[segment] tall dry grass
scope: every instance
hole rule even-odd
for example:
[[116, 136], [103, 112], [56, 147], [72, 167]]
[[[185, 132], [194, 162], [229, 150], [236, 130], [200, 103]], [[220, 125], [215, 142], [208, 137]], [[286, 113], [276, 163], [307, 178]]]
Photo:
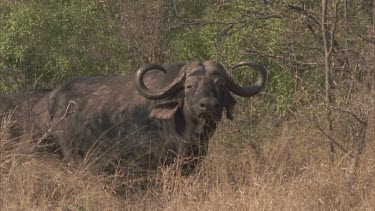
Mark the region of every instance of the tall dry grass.
[[[31, 138], [13, 139], [9, 135], [10, 122], [3, 124], [0, 133], [0, 210], [375, 210], [375, 204], [375, 130], [374, 113], [369, 118], [369, 123], [366, 133], [366, 146], [357, 170], [354, 174], [348, 171], [349, 156], [341, 152], [336, 152], [336, 161], [330, 164], [327, 145], [325, 138], [308, 115], [296, 115], [284, 121], [276, 121], [271, 118], [263, 118], [253, 130], [252, 134], [236, 129], [238, 122], [224, 122], [211, 141], [208, 156], [195, 174], [185, 177], [175, 173], [179, 166], [162, 167], [155, 173], [146, 178], [150, 182], [142, 183], [122, 175], [96, 172], [81, 163], [66, 162], [59, 156], [39, 149]], [[237, 114], [240, 122], [242, 114]]]

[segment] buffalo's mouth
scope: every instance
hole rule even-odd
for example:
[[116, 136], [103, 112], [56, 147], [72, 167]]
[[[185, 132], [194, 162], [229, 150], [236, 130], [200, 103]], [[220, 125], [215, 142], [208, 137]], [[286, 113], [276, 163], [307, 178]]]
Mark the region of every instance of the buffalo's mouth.
[[206, 136], [210, 134], [209, 133], [216, 128], [218, 123], [220, 120], [220, 116], [212, 114], [213, 113], [203, 113], [198, 115], [199, 119], [197, 124], [196, 133], [197, 137], [208, 137]]
[[212, 118], [210, 119], [214, 118], [214, 115], [210, 113], [202, 113], [198, 115], [200, 119], [209, 119]]
[[200, 121], [208, 122], [206, 121], [212, 122], [212, 121], [216, 122], [220, 120], [220, 115], [219, 115], [215, 113], [210, 113], [206, 112], [204, 113], [200, 113], [198, 116], [198, 117]]

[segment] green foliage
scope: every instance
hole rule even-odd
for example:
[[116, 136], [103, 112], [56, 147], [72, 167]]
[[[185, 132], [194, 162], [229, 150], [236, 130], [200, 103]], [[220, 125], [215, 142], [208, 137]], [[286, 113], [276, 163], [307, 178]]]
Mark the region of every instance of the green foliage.
[[[198, 4], [199, 9], [197, 13], [188, 8], [194, 8], [194, 1], [187, 1], [191, 3], [183, 5], [188, 7], [182, 13], [188, 17], [194, 17], [193, 22], [199, 27], [190, 27], [183, 30], [179, 31], [172, 41], [172, 55], [178, 60], [185, 60], [198, 59], [203, 60], [212, 59], [216, 59], [228, 66], [239, 61], [249, 59], [258, 60], [260, 59], [245, 53], [249, 49], [255, 49], [260, 52], [270, 51], [275, 53], [281, 52], [280, 43], [285, 29], [281, 19], [261, 19], [253, 21], [249, 24], [243, 15], [250, 5], [247, 1], [242, 1], [230, 2], [220, 5]], [[263, 60], [267, 67], [270, 74], [268, 86], [268, 90], [274, 97], [272, 102], [276, 104], [278, 115], [284, 115], [293, 102], [292, 96], [294, 85], [294, 79], [291, 71], [280, 68], [280, 66], [268, 60]], [[240, 70], [233, 72], [236, 81], [245, 86], [253, 82], [256, 75], [254, 71]], [[255, 3], [250, 6], [256, 9], [261, 7], [260, 3]], [[252, 42], [249, 43], [249, 37]]]
[[208, 59], [213, 59], [213, 39], [206, 32], [210, 30], [210, 28], [206, 29], [207, 28], [201, 28], [198, 30], [193, 30], [177, 35], [171, 47], [176, 51], [173, 51], [175, 55], [176, 60], [184, 60], [199, 59], [203, 60]]
[[183, 60], [198, 59], [203, 60], [212, 59], [216, 59], [225, 64], [230, 64], [239, 61], [243, 56], [243, 49], [241, 45], [243, 38], [250, 29], [248, 26], [231, 26], [226, 23], [236, 22], [236, 21], [240, 16], [240, 8], [243, 7], [244, 3], [225, 3], [222, 5], [216, 5], [211, 2], [202, 3], [202, 1], [186, 1], [189, 2], [182, 5], [182, 18], [189, 17], [192, 23], [191, 27], [187, 27], [177, 32], [172, 42], [172, 51], [171, 56], [176, 57], [176, 60]]
[[270, 92], [271, 92], [274, 97], [273, 102], [276, 108], [276, 112], [281, 116], [285, 115], [292, 105], [294, 101], [293, 97], [294, 87], [294, 78], [290, 71], [282, 69], [279, 67], [274, 67], [270, 73], [269, 77], [270, 79], [268, 83], [268, 87]]
[[[122, 0], [110, 1], [45, 1], [29, 0], [31, 1], [1, 2], [0, 13], [1, 38], [0, 43], [0, 91], [4, 92], [37, 88], [52, 87], [70, 78], [82, 75], [113, 74], [127, 73], [136, 68], [151, 55], [158, 58], [152, 58], [156, 61], [172, 62], [179, 60], [201, 60], [214, 59], [220, 61], [230, 71], [230, 65], [239, 61], [250, 59], [262, 62], [268, 68], [269, 78], [266, 92], [271, 93], [267, 105], [275, 106], [275, 113], [280, 116], [285, 116], [295, 103], [296, 81], [294, 74], [295, 70], [285, 65], [281, 67], [278, 61], [266, 57], [258, 52], [266, 52], [273, 55], [282, 55], [294, 49], [288, 47], [290, 36], [296, 30], [289, 20], [293, 20], [293, 15], [290, 19], [276, 18], [262, 18], [268, 11], [263, 2], [254, 1], [217, 1], [213, 0], [205, 1], [192, 0], [182, 1], [161, 0], [156, 2], [148, 0], [134, 2]], [[231, 73], [243, 87], [255, 81], [255, 71], [240, 70]], [[318, 88], [324, 84], [322, 76], [313, 71], [301, 75], [308, 83], [312, 81]], [[297, 47], [303, 48], [304, 44], [311, 46], [313, 38], [310, 33], [302, 33], [299, 39], [293, 41]], [[299, 91], [303, 93], [300, 102], [309, 103], [315, 93], [303, 86]], [[295, 59], [302, 61], [310, 58], [311, 54], [295, 51]], [[163, 5], [153, 12], [142, 10], [154, 4]], [[124, 11], [133, 12], [124, 25]], [[318, 6], [306, 3], [306, 8], [319, 8]], [[160, 17], [163, 21], [153, 21]], [[172, 26], [159, 26], [166, 23]], [[275, 3], [275, 7], [281, 3]]]
[[10, 87], [14, 89], [29, 89], [35, 87], [43, 87], [59, 83], [65, 79], [80, 75], [121, 72], [120, 67], [126, 64], [126, 54], [124, 55], [125, 47], [122, 43], [119, 34], [119, 16], [116, 5], [109, 5], [87, 1], [71, 1], [53, 2], [28, 1], [26, 2], [3, 3], [1, 9], [0, 26], [2, 30], [0, 45], [0, 60], [3, 67], [12, 81], [17, 82], [18, 87]]

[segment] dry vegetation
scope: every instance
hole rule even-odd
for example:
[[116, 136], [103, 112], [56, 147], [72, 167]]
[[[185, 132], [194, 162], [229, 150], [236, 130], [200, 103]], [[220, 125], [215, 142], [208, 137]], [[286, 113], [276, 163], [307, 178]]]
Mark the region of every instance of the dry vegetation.
[[[73, 1], [69, 4], [63, 1], [4, 1], [0, 8], [0, 21], [5, 39], [0, 39], [0, 93], [52, 86], [77, 75], [113, 74], [129, 73], [144, 62], [163, 62], [194, 59], [217, 59], [225, 65], [243, 58], [259, 60], [268, 67], [270, 75], [265, 95], [239, 103], [234, 122], [224, 121], [211, 140], [207, 158], [193, 175], [185, 177], [178, 174], [179, 165], [164, 167], [144, 178], [135, 178], [120, 172], [106, 173], [99, 171], [101, 167], [85, 162], [70, 162], [40, 146], [40, 142], [29, 137], [14, 139], [9, 134], [12, 123], [8, 117], [2, 120], [0, 131], [0, 210], [375, 210], [375, 5], [374, 0], [296, 1], [172, 1], [168, 0], [120, 1]], [[250, 75], [239, 75], [245, 84]], [[278, 105], [283, 112], [275, 112]], [[323, 12], [322, 3], [327, 5]]]
[[[7, 132], [11, 123], [3, 124], [0, 133], [0, 210], [78, 210], [349, 210], [371, 210], [375, 208], [375, 141], [375, 122], [374, 109], [370, 110], [366, 132], [366, 147], [361, 156], [360, 164], [354, 173], [349, 171], [350, 157], [347, 153], [336, 152], [335, 162], [330, 164], [327, 144], [324, 135], [317, 129], [316, 124], [307, 114], [317, 112], [306, 108], [301, 114], [296, 114], [287, 120], [280, 121], [267, 117], [258, 123], [252, 134], [236, 129], [245, 118], [238, 108], [236, 121], [223, 123], [211, 142], [209, 155], [197, 172], [187, 178], [176, 174], [177, 166], [160, 168], [156, 174], [150, 174], [146, 182], [128, 178], [124, 175], [99, 173], [81, 163], [67, 163], [57, 155], [37, 149], [36, 143], [25, 138], [20, 141], [10, 139]], [[338, 137], [348, 137], [344, 124], [337, 124]]]

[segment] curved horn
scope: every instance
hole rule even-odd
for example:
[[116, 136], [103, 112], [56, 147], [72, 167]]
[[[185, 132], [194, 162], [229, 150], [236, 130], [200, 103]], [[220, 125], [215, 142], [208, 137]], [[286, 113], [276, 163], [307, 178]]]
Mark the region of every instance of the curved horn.
[[228, 74], [226, 74], [227, 80], [227, 89], [233, 93], [239, 96], [246, 97], [250, 97], [258, 94], [265, 86], [267, 79], [267, 72], [264, 66], [260, 63], [254, 61], [246, 60], [248, 61], [243, 61], [236, 64], [231, 67], [233, 70], [238, 68], [239, 67], [244, 66], [248, 66], [253, 68], [258, 71], [258, 76], [257, 81], [253, 85], [246, 87], [242, 87], [235, 82]]
[[157, 64], [146, 64], [148, 65], [144, 65], [139, 68], [136, 74], [136, 78], [135, 82], [136, 84], [136, 88], [140, 95], [141, 95], [147, 99], [154, 100], [159, 100], [168, 98], [176, 92], [183, 87], [185, 75], [184, 72], [186, 71], [181, 71], [179, 75], [177, 76], [173, 82], [161, 90], [160, 91], [147, 88], [144, 82], [144, 76], [148, 71], [153, 70], [159, 70], [166, 74], [167, 73], [166, 69], [162, 66]]

